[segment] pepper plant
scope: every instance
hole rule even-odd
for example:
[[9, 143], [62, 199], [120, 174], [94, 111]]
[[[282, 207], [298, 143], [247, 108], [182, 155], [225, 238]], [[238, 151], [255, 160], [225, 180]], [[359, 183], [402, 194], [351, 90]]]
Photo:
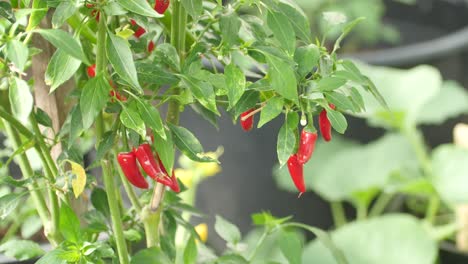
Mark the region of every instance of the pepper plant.
[[[244, 130], [252, 129], [254, 116], [260, 116], [258, 128], [280, 116], [284, 116], [284, 124], [278, 133], [278, 160], [282, 166], [298, 151], [300, 122], [306, 132], [315, 133], [314, 116], [321, 112], [328, 124], [324, 128], [328, 137], [331, 127], [339, 133], [345, 133], [347, 123], [343, 112], [360, 112], [364, 107], [362, 93], [372, 94], [382, 105], [386, 105], [373, 84], [351, 61], [338, 59], [336, 54], [343, 39], [361, 19], [349, 22], [331, 50], [324, 47], [325, 40], [312, 39], [308, 20], [294, 2], [283, 0], [240, 0], [223, 5], [222, 1], [182, 0], [132, 0], [62, 0], [12, 0], [0, 2], [1, 30], [0, 48], [2, 52], [1, 67], [0, 113], [1, 127], [12, 151], [3, 168], [14, 160], [21, 170], [21, 179], [2, 176], [2, 184], [12, 185], [12, 191], [1, 198], [1, 217], [7, 217], [26, 198], [32, 200], [44, 229], [44, 234], [54, 249], [43, 256], [38, 263], [104, 263], [112, 261], [120, 263], [193, 263], [197, 261], [219, 263], [230, 261], [245, 263], [255, 256], [256, 248], [247, 256], [239, 245], [240, 235], [236, 227], [221, 218], [217, 220], [216, 230], [228, 243], [229, 250], [219, 258], [215, 255], [206, 260], [204, 246], [196, 242], [198, 235], [181, 212], [197, 212], [177, 195], [187, 189], [177, 179], [174, 167], [176, 151], [196, 162], [210, 163], [219, 161], [206, 153], [194, 134], [179, 124], [179, 115], [189, 106], [214, 126], [222, 112], [230, 116], [234, 122], [240, 119]], [[337, 250], [323, 231], [309, 226], [262, 214], [257, 216], [255, 222], [265, 226], [265, 237], [279, 230], [302, 228], [315, 233], [325, 243], [339, 263], [347, 263], [341, 252]], [[3, 251], [11, 250], [24, 258], [32, 257], [29, 250], [14, 251], [27, 243], [20, 240], [1, 247]], [[302, 166], [308, 157], [302, 157], [291, 169], [294, 182], [302, 181]], [[176, 233], [183, 229], [185, 243], [181, 246], [175, 243]], [[145, 236], [145, 250], [140, 251], [131, 243], [139, 240]], [[240, 9], [247, 6], [255, 8], [256, 14], [243, 14]], [[285, 247], [283, 252], [289, 260], [294, 252]], [[339, 21], [329, 18], [330, 25], [344, 23], [340, 17]], [[83, 157], [94, 147], [91, 161]], [[258, 246], [266, 239], [260, 238]]]

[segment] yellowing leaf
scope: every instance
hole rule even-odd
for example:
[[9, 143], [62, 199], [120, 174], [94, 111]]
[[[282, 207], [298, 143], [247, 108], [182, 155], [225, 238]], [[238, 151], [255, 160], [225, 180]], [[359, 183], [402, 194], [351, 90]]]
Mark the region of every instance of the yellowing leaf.
[[76, 176], [72, 181], [72, 186], [73, 192], [76, 198], [78, 198], [84, 190], [86, 183], [87, 178], [86, 173], [83, 167], [79, 164], [72, 161], [68, 161], [71, 165], [71, 169], [72, 173]]

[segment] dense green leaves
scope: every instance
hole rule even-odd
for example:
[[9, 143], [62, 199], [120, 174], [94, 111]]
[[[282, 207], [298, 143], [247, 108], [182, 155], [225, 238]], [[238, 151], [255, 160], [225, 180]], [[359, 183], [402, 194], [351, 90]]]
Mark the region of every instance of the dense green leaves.
[[210, 83], [203, 81], [198, 80], [190, 76], [183, 76], [183, 84], [190, 89], [193, 95], [200, 103], [202, 105], [209, 110], [217, 115], [221, 115], [220, 114], [216, 106], [216, 99], [213, 87]]
[[167, 65], [174, 70], [178, 72], [180, 72], [181, 67], [180, 66], [180, 60], [179, 56], [175, 47], [168, 43], [164, 43], [160, 45], [159, 45], [155, 52], [157, 59], [161, 60], [161, 62]]
[[296, 144], [297, 137], [296, 133], [299, 120], [297, 113], [293, 112], [287, 114], [285, 122], [281, 128], [278, 134], [277, 143], [277, 153], [280, 166], [283, 166], [294, 152]]
[[56, 29], [39, 29], [35, 31], [49, 41], [53, 45], [57, 48], [61, 49], [64, 52], [85, 63], [89, 65], [90, 64], [85, 54], [84, 53], [80, 43], [78, 40], [70, 36], [69, 34], [62, 30]]
[[147, 126], [154, 130], [154, 132], [164, 139], [166, 139], [165, 130], [161, 117], [157, 108], [146, 101], [141, 100], [137, 100], [137, 106], [143, 120]]
[[51, 86], [50, 92], [54, 91], [62, 84], [68, 80], [74, 75], [81, 65], [81, 61], [71, 56], [64, 52], [59, 48], [54, 54], [51, 59], [48, 65], [45, 76], [45, 83]]
[[156, 147], [156, 150], [166, 170], [169, 174], [170, 175], [172, 175], [172, 171], [174, 163], [174, 158], [175, 152], [174, 145], [171, 132], [166, 130], [165, 134], [167, 139], [163, 139], [159, 134], [155, 133], [154, 136], [154, 143]]
[[157, 247], [152, 247], [150, 248], [144, 249], [136, 253], [132, 258], [130, 263], [133, 264], [150, 263], [154, 263], [169, 264], [173, 263], [164, 253], [162, 250]]
[[204, 155], [204, 151], [202, 146], [198, 140], [190, 131], [185, 128], [168, 123], [173, 135], [174, 142], [177, 147], [181, 152], [192, 160], [200, 162], [210, 162], [217, 161], [208, 156]]
[[185, 248], [183, 256], [184, 262], [184, 264], [192, 264], [196, 263], [197, 255], [198, 254], [197, 250], [197, 246], [196, 241], [194, 236], [192, 235], [188, 241]]
[[108, 100], [109, 96], [109, 92], [111, 88], [109, 84], [103, 75], [99, 75], [94, 78], [90, 79], [83, 88], [80, 99], [80, 107], [83, 123], [83, 129], [89, 128], [93, 123], [98, 114], [102, 111], [106, 104]]
[[15, 77], [11, 79], [10, 83], [9, 94], [9, 99], [12, 111], [14, 116], [19, 120], [24, 123], [26, 123], [31, 112], [33, 108], [33, 97], [29, 88], [28, 84], [23, 80]]
[[81, 239], [81, 234], [80, 223], [78, 218], [75, 213], [68, 205], [64, 204], [62, 204], [60, 208], [60, 231], [66, 240], [72, 242], [77, 243], [82, 240]]
[[12, 23], [16, 23], [16, 19], [10, 3], [8, 2], [3, 1], [1, 2], [0, 3], [0, 15], [8, 20]]
[[122, 7], [130, 11], [143, 16], [158, 18], [164, 16], [153, 10], [153, 9], [146, 0], [134, 0], [130, 1], [126, 0], [116, 0]]
[[297, 235], [292, 232], [285, 231], [281, 231], [280, 235], [277, 240], [279, 244], [281, 251], [286, 258], [287, 258], [289, 263], [292, 264], [301, 264], [302, 262], [302, 243], [297, 236]]
[[127, 41], [109, 32], [106, 42], [106, 48], [107, 56], [114, 69], [119, 76], [134, 88], [137, 92], [141, 92], [142, 89], [139, 83], [136, 69], [131, 50], [129, 46]]
[[315, 45], [311, 44], [312, 45], [304, 46], [300, 47], [296, 49], [294, 56], [294, 61], [298, 64], [298, 68], [297, 70], [300, 76], [304, 77], [310, 72], [318, 65], [320, 54], [319, 48]]
[[78, 1], [76, 0], [64, 0], [66, 1], [61, 1], [59, 5], [57, 7], [52, 18], [52, 24], [54, 28], [58, 28], [62, 26], [65, 21], [73, 15], [78, 9]]
[[147, 83], [159, 85], [174, 85], [179, 81], [178, 77], [161, 67], [156, 64], [152, 63], [136, 63], [136, 67], [139, 80], [144, 83]]

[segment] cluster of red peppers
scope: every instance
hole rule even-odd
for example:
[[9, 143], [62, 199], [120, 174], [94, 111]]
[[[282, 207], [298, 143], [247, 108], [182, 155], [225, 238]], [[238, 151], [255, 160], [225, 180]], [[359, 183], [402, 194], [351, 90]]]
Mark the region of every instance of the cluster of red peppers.
[[144, 172], [153, 179], [162, 184], [171, 188], [175, 192], [180, 192], [180, 188], [173, 170], [172, 177], [169, 177], [167, 172], [158, 156], [156, 159], [152, 151], [151, 146], [147, 143], [145, 143], [129, 152], [119, 153], [117, 157], [118, 162], [125, 176], [130, 183], [139, 188], [144, 189], [150, 188], [149, 187], [148, 183], [140, 171], [138, 164], [139, 163]]
[[[287, 164], [290, 175], [296, 187], [300, 193], [299, 196], [306, 191], [303, 170], [303, 165], [307, 163], [312, 156], [318, 136], [314, 128], [311, 129], [306, 127], [302, 131], [300, 137], [298, 151], [289, 157]], [[331, 123], [328, 118], [326, 109], [323, 109], [319, 115], [319, 126], [322, 137], [327, 143], [332, 139], [331, 132]], [[250, 109], [240, 114], [240, 122], [243, 130], [248, 131], [253, 128], [254, 117], [253, 113], [256, 109]], [[329, 104], [330, 108], [335, 109], [335, 105]]]

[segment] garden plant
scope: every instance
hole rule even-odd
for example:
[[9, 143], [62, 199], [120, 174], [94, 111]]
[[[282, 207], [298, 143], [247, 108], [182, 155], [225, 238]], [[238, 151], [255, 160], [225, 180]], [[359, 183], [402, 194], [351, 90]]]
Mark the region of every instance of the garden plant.
[[[326, 48], [327, 34], [313, 39], [307, 17], [292, 0], [243, 0], [230, 2], [193, 0], [96, 0], [13, 0], [0, 2], [0, 48], [2, 56], [0, 62], [0, 129], [6, 137], [2, 151], [0, 214], [3, 229], [7, 232], [0, 248], [4, 254], [21, 260], [38, 258], [41, 263], [251, 263], [268, 237], [279, 236], [277, 242], [287, 263], [300, 263], [302, 253], [296, 230], [313, 232], [338, 263], [349, 263], [342, 250], [337, 248], [325, 231], [284, 218], [276, 218], [266, 212], [253, 215], [254, 224], [263, 226], [263, 232], [253, 245], [246, 247], [238, 228], [218, 215], [214, 229], [227, 243], [225, 252], [215, 252], [202, 243], [207, 236], [203, 226], [196, 229], [190, 224], [190, 216], [201, 214], [193, 206], [194, 190], [202, 178], [216, 172], [219, 152], [206, 153], [194, 134], [179, 123], [179, 114], [189, 107], [214, 126], [221, 114], [229, 116], [245, 130], [257, 129], [276, 118], [284, 118], [284, 123], [278, 133], [277, 154], [280, 165], [289, 170], [288, 180], [296, 184], [298, 194], [306, 192], [302, 169], [311, 157], [318, 129], [326, 140], [330, 140], [331, 129], [343, 134], [347, 127], [346, 114], [359, 114], [379, 105], [387, 110], [386, 103], [371, 80], [363, 74], [353, 62], [337, 58], [337, 53], [344, 38], [362, 18], [351, 21], [339, 13], [328, 13], [324, 18], [330, 30], [343, 25], [341, 34], [330, 48]], [[180, 154], [180, 165], [198, 177], [186, 182], [175, 161]], [[31, 238], [36, 232], [52, 246], [47, 252]], [[366, 106], [363, 98], [373, 97], [379, 103]], [[245, 14], [239, 11], [243, 7], [255, 8], [256, 12]], [[21, 173], [14, 174], [16, 162]]]

